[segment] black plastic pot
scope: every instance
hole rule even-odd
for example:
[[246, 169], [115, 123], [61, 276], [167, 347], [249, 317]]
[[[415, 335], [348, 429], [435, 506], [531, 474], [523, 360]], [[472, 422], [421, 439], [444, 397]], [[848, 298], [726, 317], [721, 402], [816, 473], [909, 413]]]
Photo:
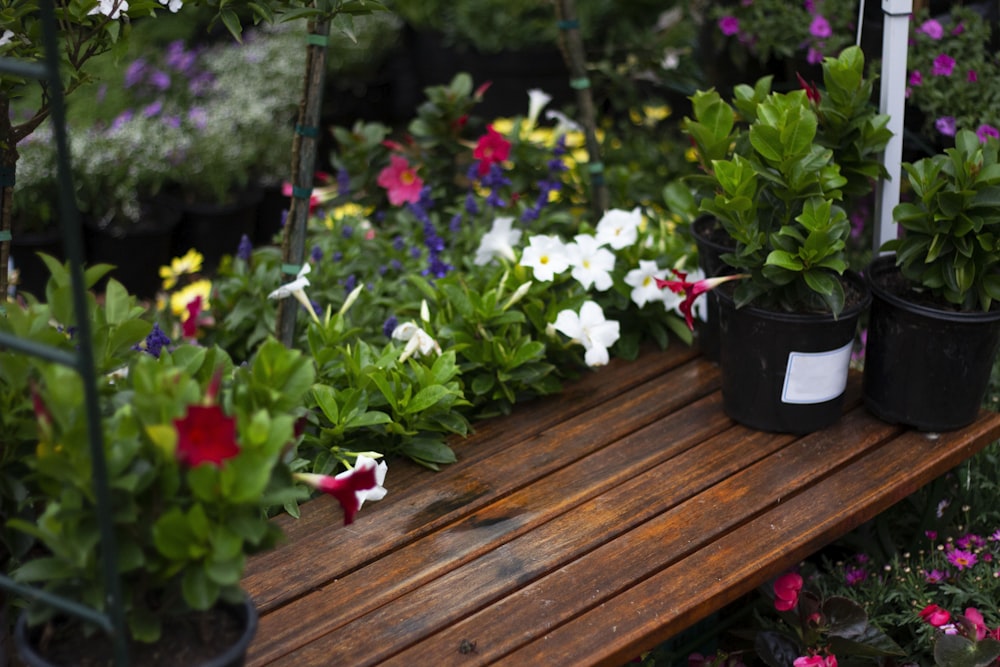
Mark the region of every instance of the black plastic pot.
[[[194, 665], [185, 665], [185, 667], [242, 667], [246, 661], [246, 653], [256, 633], [258, 624], [258, 613], [252, 600], [248, 595], [241, 604], [221, 604], [222, 608], [233, 616], [241, 626], [242, 632], [238, 640], [224, 651], [213, 658]], [[36, 645], [41, 628], [32, 629], [28, 627], [26, 614], [22, 613], [16, 622], [13, 635], [15, 653], [25, 667], [67, 667], [49, 661], [38, 652]], [[131, 662], [136, 667], [142, 667], [136, 662]]]
[[[735, 250], [734, 243], [724, 244], [721, 239], [727, 236], [721, 231], [721, 224], [713, 216], [703, 216], [696, 219], [691, 225], [691, 231], [697, 247], [699, 268], [709, 277], [732, 274], [734, 269], [721, 259], [721, 255]], [[699, 346], [706, 358], [712, 361], [720, 361], [719, 307], [715, 290], [706, 293], [706, 319], [697, 324]]]
[[863, 387], [866, 407], [881, 420], [911, 426], [923, 431], [940, 432], [960, 428], [974, 421], [977, 416], [989, 381], [1000, 340], [1000, 309], [983, 312], [961, 312], [935, 308], [909, 301], [887, 289], [887, 279], [898, 272], [893, 254], [874, 259], [865, 272], [873, 297], [866, 346]]
[[871, 296], [863, 280], [858, 275], [849, 274], [843, 277], [865, 295], [859, 304], [849, 306], [836, 318], [829, 314], [813, 314], [778, 312], [752, 306], [737, 308], [728, 289], [717, 289], [720, 319], [720, 358], [724, 412], [735, 420], [758, 430], [804, 434], [825, 428], [836, 422], [841, 416], [852, 348], [860, 315], [870, 303]]

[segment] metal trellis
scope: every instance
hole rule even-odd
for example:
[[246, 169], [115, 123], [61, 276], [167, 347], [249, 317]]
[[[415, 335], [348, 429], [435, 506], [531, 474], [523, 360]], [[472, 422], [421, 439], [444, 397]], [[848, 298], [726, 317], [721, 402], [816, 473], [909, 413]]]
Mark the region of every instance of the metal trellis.
[[95, 623], [107, 633], [113, 644], [115, 666], [126, 667], [128, 660], [121, 584], [118, 573], [117, 552], [112, 520], [112, 511], [102, 436], [95, 367], [92, 351], [92, 335], [87, 307], [83, 269], [82, 239], [79, 215], [75, 205], [67, 144], [64, 97], [59, 70], [60, 62], [54, 4], [53, 0], [40, 0], [39, 7], [45, 56], [42, 63], [26, 62], [0, 57], [0, 71], [47, 82], [49, 86], [50, 116], [57, 148], [58, 194], [61, 229], [70, 271], [73, 306], [77, 321], [76, 338], [79, 343], [75, 354], [0, 332], [0, 346], [39, 357], [74, 368], [83, 380], [85, 406], [88, 418], [88, 435], [94, 471], [94, 489], [102, 549], [101, 561], [107, 594], [107, 611], [103, 612], [36, 588], [22, 585], [5, 575], [0, 575], [0, 588], [50, 605], [63, 612]]

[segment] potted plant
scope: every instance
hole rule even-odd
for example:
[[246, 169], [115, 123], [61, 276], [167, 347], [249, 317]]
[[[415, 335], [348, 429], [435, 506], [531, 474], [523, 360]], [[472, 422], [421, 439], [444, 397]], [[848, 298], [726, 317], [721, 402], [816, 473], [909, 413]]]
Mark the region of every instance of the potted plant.
[[874, 296], [868, 332], [864, 377], [865, 404], [875, 415], [887, 421], [903, 423], [928, 431], [950, 430], [970, 423], [976, 416], [990, 376], [1000, 336], [1000, 309], [995, 300], [1000, 298], [1000, 243], [1000, 169], [997, 140], [991, 137], [981, 140], [971, 129], [957, 132], [953, 149], [904, 165], [913, 199], [899, 204], [892, 213], [903, 234], [885, 243], [881, 250], [895, 254], [876, 258], [865, 272]]
[[[845, 250], [850, 228], [846, 213], [838, 204], [847, 181], [834, 159], [833, 150], [817, 143], [818, 118], [811, 91], [798, 90], [787, 93], [771, 92], [756, 104], [746, 137], [746, 147], [727, 159], [713, 159], [711, 175], [717, 194], [703, 199], [699, 209], [717, 218], [732, 241], [733, 249], [721, 257], [741, 280], [729, 280], [716, 292], [719, 301], [720, 349], [724, 410], [737, 421], [763, 430], [805, 432], [823, 428], [839, 418], [856, 324], [870, 297], [862, 281], [849, 273]], [[668, 280], [666, 286], [691, 294], [706, 287]]]
[[[345, 504], [345, 522], [350, 522], [365, 497], [376, 498], [385, 467], [359, 457], [353, 470], [334, 477], [293, 472], [299, 421], [315, 374], [310, 358], [269, 338], [246, 364], [236, 367], [222, 349], [183, 345], [172, 347], [160, 330], [151, 328], [119, 283], [110, 281], [103, 308], [91, 300], [96, 322], [121, 319], [113, 340], [133, 340], [151, 332], [127, 357], [127, 366], [99, 378], [102, 432], [113, 515], [112, 524], [132, 664], [238, 665], [254, 627], [255, 611], [239, 586], [247, 555], [271, 546], [281, 533], [268, 511], [309, 497], [308, 486], [333, 494]], [[22, 398], [34, 407], [37, 445], [25, 462], [31, 472], [25, 479], [35, 516], [10, 520], [10, 526], [36, 539], [36, 546], [10, 574], [16, 580], [102, 612], [111, 604], [100, 564], [106, 556], [96, 517], [86, 411], [82, 408], [82, 379], [72, 368], [33, 358], [24, 370], [30, 393]], [[14, 636], [30, 665], [39, 652], [52, 664], [71, 664], [65, 656], [107, 655], [110, 641], [86, 620], [65, 616], [41, 600], [26, 606]], [[18, 313], [11, 326], [31, 330], [48, 325], [49, 317], [66, 323], [66, 301]], [[51, 294], [66, 290], [67, 272], [55, 270]], [[218, 653], [237, 658], [237, 662], [219, 662]]]

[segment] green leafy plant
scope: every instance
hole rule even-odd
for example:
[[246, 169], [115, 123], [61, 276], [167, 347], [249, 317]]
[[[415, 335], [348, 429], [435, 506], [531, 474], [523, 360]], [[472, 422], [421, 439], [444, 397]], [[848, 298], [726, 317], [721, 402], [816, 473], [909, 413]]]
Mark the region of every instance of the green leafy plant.
[[940, 154], [903, 164], [914, 199], [896, 205], [892, 215], [904, 231], [902, 237], [885, 242], [882, 249], [896, 252], [896, 262], [904, 276], [913, 282], [915, 289], [926, 291], [962, 310], [989, 310], [994, 299], [1000, 298], [1000, 279], [996, 271], [1000, 258], [1000, 167], [997, 160], [999, 142], [991, 137], [982, 142], [971, 130], [962, 130], [955, 136], [955, 146]]

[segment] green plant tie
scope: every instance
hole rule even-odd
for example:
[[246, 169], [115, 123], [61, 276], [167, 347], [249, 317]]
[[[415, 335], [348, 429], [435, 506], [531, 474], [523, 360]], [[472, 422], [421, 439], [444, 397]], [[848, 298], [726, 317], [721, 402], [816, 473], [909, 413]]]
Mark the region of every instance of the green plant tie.
[[585, 77], [575, 78], [570, 80], [570, 85], [573, 89], [578, 90], [583, 90], [589, 88], [591, 84], [589, 78]]
[[329, 36], [327, 35], [312, 33], [306, 34], [306, 41], [307, 45], [326, 48], [329, 43]]
[[11, 241], [12, 239], [12, 235], [11, 231], [5, 230], [0, 231], [0, 242]]
[[578, 19], [572, 19], [570, 20], [559, 20], [557, 23], [558, 29], [566, 31], [580, 28], [580, 23]]
[[596, 185], [603, 185], [605, 181], [604, 176], [604, 164], [601, 162], [595, 162], [587, 164], [587, 169], [591, 175], [591, 181]]
[[292, 196], [296, 198], [301, 199], [307, 200], [311, 198], [312, 192], [312, 188], [305, 188], [293, 186], [292, 191]]
[[317, 138], [319, 135], [319, 127], [312, 127], [296, 124], [295, 128], [295, 132], [300, 135], [305, 137], [312, 138]]
[[13, 167], [0, 167], [0, 187], [15, 187], [15, 171]]
[[282, 264], [281, 271], [286, 274], [293, 275], [297, 275], [301, 269], [301, 265], [295, 264]]

